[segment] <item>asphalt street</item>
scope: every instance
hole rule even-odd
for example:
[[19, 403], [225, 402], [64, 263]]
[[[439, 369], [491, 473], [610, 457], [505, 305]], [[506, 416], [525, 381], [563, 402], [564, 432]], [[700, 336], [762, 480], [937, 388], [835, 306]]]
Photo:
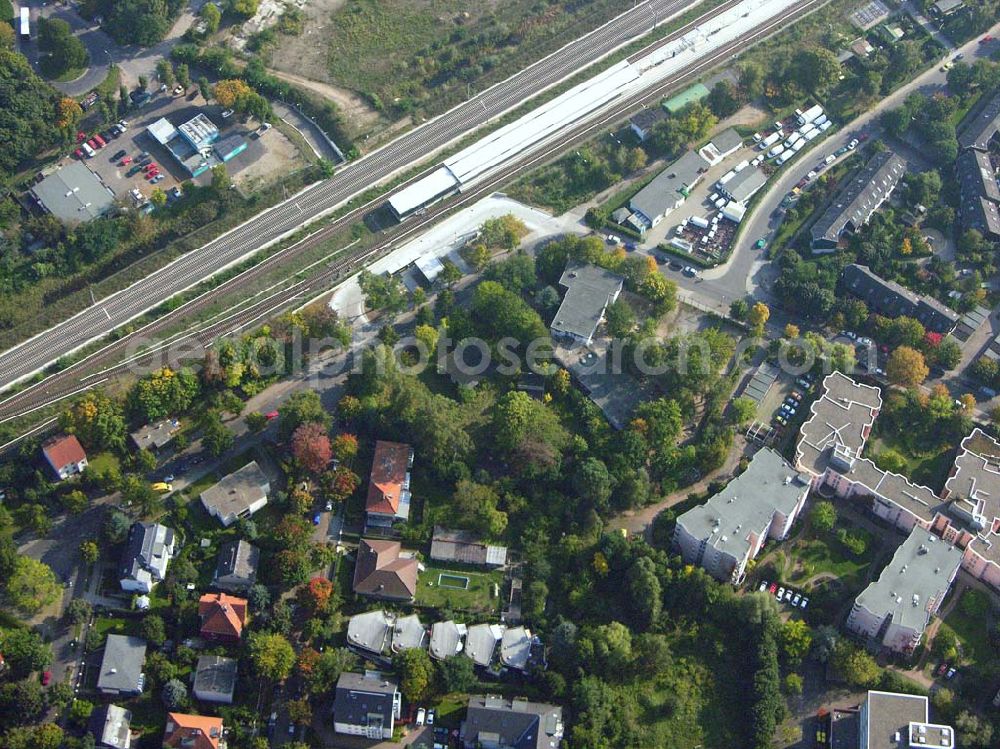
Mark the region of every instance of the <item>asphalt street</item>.
[[11, 384], [136, 317], [165, 300], [207, 278], [335, 208], [361, 192], [419, 161], [455, 140], [509, 111], [551, 86], [572, 75], [650, 30], [652, 25], [686, 9], [690, 0], [646, 0], [589, 34], [578, 39], [464, 103], [373, 152], [341, 168], [333, 178], [314, 185], [197, 250], [193, 250], [166, 267], [0, 355], [0, 389]]
[[[778, 178], [768, 184], [766, 193], [760, 198], [742, 231], [738, 245], [727, 262], [716, 268], [701, 272], [696, 280], [676, 274], [671, 274], [682, 288], [693, 294], [704, 303], [727, 309], [731, 302], [748, 294], [769, 304], [773, 310], [781, 307], [781, 301], [774, 298], [769, 290], [777, 271], [753, 245], [758, 239], [772, 234], [780, 224], [780, 217], [776, 213], [782, 200], [792, 188], [827, 156], [863, 132], [874, 138], [882, 132], [877, 120], [884, 111], [900, 106], [908, 95], [916, 91], [931, 93], [945, 86], [947, 73], [940, 71], [940, 62], [881, 101], [873, 108], [840, 128], [800, 158], [793, 160], [783, 169]], [[979, 57], [986, 58], [995, 49], [994, 43], [982, 46], [977, 38], [949, 52], [943, 59], [949, 59], [961, 52], [970, 63]], [[998, 23], [990, 33], [996, 35], [1000, 30]]]

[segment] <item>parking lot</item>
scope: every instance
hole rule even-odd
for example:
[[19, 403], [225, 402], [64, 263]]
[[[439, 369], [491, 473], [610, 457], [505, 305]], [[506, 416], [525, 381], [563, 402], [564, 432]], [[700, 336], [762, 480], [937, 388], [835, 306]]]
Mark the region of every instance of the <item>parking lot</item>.
[[[211, 170], [193, 178], [168, 150], [154, 139], [147, 131], [149, 125], [165, 117], [176, 127], [202, 112], [218, 127], [222, 138], [236, 133], [245, 137], [248, 148], [225, 163], [227, 172], [237, 184], [260, 182], [265, 174], [272, 178], [288, 171], [301, 163], [301, 157], [293, 144], [273, 127], [258, 139], [253, 124], [243, 124], [236, 115], [223, 119], [221, 106], [207, 104], [196, 90], [188, 95], [174, 96], [169, 92], [155, 93], [145, 105], [128, 113], [125, 118], [128, 124], [126, 132], [111, 140], [92, 157], [84, 159], [86, 163], [120, 199], [131, 203], [130, 192], [136, 188], [145, 200], [156, 186], [167, 193], [186, 180], [203, 186], [211, 181]], [[145, 155], [164, 178], [153, 185], [143, 168], [136, 169], [137, 162]], [[88, 139], [94, 134], [87, 132]]]

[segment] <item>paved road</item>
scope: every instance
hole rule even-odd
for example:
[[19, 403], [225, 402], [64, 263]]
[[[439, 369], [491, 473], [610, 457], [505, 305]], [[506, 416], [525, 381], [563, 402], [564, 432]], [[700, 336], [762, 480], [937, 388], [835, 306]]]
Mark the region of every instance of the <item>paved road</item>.
[[143, 313], [147, 310], [339, 206], [356, 195], [427, 156], [577, 72], [650, 30], [654, 17], [660, 21], [687, 8], [691, 0], [646, 0], [603, 26], [394, 141], [341, 169], [335, 177], [310, 187], [206, 245], [187, 254], [157, 272], [0, 355], [0, 387], [5, 387]]
[[[944, 86], [946, 82], [946, 73], [941, 72], [939, 63], [881, 101], [872, 109], [846, 124], [803, 156], [788, 163], [776, 180], [771, 182], [744, 227], [739, 244], [728, 262], [717, 268], [701, 272], [701, 283], [677, 276], [679, 284], [704, 296], [731, 300], [750, 294], [769, 303], [773, 309], [782, 305], [771, 296], [769, 289], [777, 271], [752, 246], [758, 239], [774, 231], [778, 225], [775, 213], [785, 195], [825, 157], [847, 143], [861, 132], [874, 136], [881, 132], [877, 119], [886, 110], [899, 106], [909, 94], [915, 91], [930, 93]], [[955, 51], [964, 53], [966, 60], [971, 63], [978, 57], [988, 57], [993, 45], [980, 45], [976, 38]], [[997, 33], [1000, 27], [998, 23], [991, 33]]]

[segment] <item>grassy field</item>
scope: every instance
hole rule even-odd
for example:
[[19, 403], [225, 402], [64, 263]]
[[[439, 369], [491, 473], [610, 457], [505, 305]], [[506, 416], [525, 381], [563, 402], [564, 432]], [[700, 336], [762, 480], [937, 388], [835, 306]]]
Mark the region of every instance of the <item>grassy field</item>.
[[945, 624], [953, 630], [961, 644], [964, 659], [982, 665], [991, 660], [995, 659], [995, 648], [991, 645], [987, 635], [988, 629], [987, 618], [974, 610], [968, 597], [979, 595], [978, 591], [967, 590], [963, 594], [962, 598], [945, 619]]
[[[463, 569], [459, 566], [445, 567], [433, 562], [425, 563], [426, 570], [420, 574], [416, 598], [417, 605], [483, 613], [496, 610], [501, 600], [493, 595], [493, 585], [501, 587], [503, 579], [503, 571], [484, 572], [474, 568]], [[458, 585], [458, 580], [450, 578], [468, 578], [468, 586], [465, 590], [458, 587], [442, 587], [439, 582], [443, 574], [446, 586]]]
[[105, 472], [112, 468], [116, 469], [120, 469], [120, 461], [116, 455], [108, 451], [104, 451], [94, 455], [88, 459], [89, 468], [94, 471]]
[[907, 461], [902, 473], [915, 483], [928, 486], [937, 491], [941, 490], [947, 478], [954, 460], [954, 451], [952, 445], [943, 445], [929, 451], [913, 451], [905, 442], [890, 434], [881, 434], [869, 442], [868, 455], [872, 457], [889, 448], [899, 453]]

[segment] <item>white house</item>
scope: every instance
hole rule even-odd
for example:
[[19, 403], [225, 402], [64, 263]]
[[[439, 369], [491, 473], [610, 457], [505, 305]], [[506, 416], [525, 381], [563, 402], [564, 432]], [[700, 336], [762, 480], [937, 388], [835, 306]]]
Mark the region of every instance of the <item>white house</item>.
[[226, 476], [217, 483], [200, 494], [201, 502], [210, 515], [219, 519], [223, 526], [228, 527], [243, 517], [249, 517], [267, 505], [270, 488], [269, 480], [256, 461], [252, 461], [238, 470]]

